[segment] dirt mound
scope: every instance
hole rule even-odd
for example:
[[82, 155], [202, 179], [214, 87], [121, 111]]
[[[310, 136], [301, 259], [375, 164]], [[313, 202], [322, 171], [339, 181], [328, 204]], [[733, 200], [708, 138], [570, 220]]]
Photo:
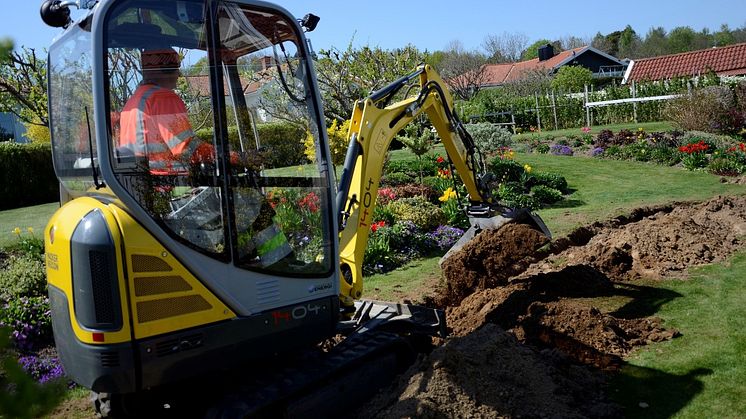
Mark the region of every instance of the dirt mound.
[[605, 369], [618, 367], [622, 361], [635, 347], [658, 341], [669, 340], [679, 335], [677, 330], [667, 330], [662, 328], [660, 319], [654, 318], [633, 319], [627, 320], [604, 314], [594, 307], [586, 307], [569, 300], [548, 303], [532, 303], [528, 309], [528, 314], [520, 318], [517, 325], [512, 331], [519, 340], [539, 346], [555, 348], [572, 358], [582, 363]]
[[537, 254], [533, 251], [544, 244], [543, 236], [528, 226], [510, 225], [496, 231], [485, 231], [443, 264], [448, 285], [438, 300], [446, 307], [447, 321], [453, 334], [446, 343], [422, 359], [405, 374], [395, 389], [381, 394], [367, 406], [363, 417], [618, 417], [622, 413], [604, 397], [601, 370], [616, 369], [635, 347], [676, 337], [679, 331], [663, 328], [660, 319], [646, 316], [655, 311], [635, 312], [634, 301], [614, 312], [606, 313], [593, 306], [593, 298], [619, 295], [628, 298], [646, 288], [626, 281], [638, 278], [682, 278], [689, 267], [723, 260], [743, 245], [743, 237], [746, 233], [746, 197], [720, 197], [701, 204], [679, 204], [634, 210], [630, 215], [583, 227], [551, 244], [548, 253]]
[[403, 375], [395, 390], [383, 393], [366, 405], [359, 415], [364, 418], [383, 417], [407, 417], [430, 418], [455, 417], [564, 417], [568, 418], [591, 417], [621, 417], [621, 411], [605, 397], [603, 390], [604, 377], [588, 368], [576, 365], [556, 352], [549, 350], [537, 350], [521, 344], [511, 335], [495, 325], [489, 324], [466, 336], [452, 339], [420, 360]]
[[719, 197], [705, 203], [682, 205], [668, 211], [664, 210], [627, 224], [609, 223], [593, 227], [592, 236], [584, 246], [570, 246], [565, 250], [530, 268], [525, 275], [531, 275], [569, 265], [586, 265], [595, 267], [613, 279], [628, 280], [643, 277], [653, 279], [684, 277], [689, 267], [721, 261], [743, 245], [742, 237], [746, 234], [746, 197]]
[[499, 229], [483, 231], [443, 263], [442, 267], [446, 282], [446, 288], [438, 299], [439, 305], [456, 305], [467, 296], [478, 290], [491, 288], [506, 284], [509, 278], [525, 270], [529, 263], [534, 261], [530, 259], [534, 251], [548, 242], [548, 238], [530, 226], [522, 224], [509, 224]]

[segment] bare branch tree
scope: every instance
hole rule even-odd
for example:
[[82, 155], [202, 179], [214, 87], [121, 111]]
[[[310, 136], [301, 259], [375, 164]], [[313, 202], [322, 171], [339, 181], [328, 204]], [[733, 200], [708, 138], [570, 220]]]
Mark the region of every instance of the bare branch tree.
[[466, 51], [460, 41], [452, 41], [449, 45], [447, 50], [443, 52], [443, 57], [439, 64], [439, 70], [442, 76], [453, 92], [460, 98], [464, 100], [468, 100], [474, 97], [484, 85], [487, 80], [487, 75], [486, 68], [487, 58], [482, 54], [476, 51]]
[[483, 41], [482, 47], [486, 51], [490, 61], [494, 63], [514, 62], [519, 61], [521, 52], [526, 49], [529, 44], [529, 37], [523, 33], [512, 33], [504, 32], [500, 35], [488, 34]]
[[563, 50], [568, 50], [582, 47], [589, 46], [593, 43], [591, 38], [584, 38], [578, 37], [571, 35], [566, 36], [559, 39], [560, 44]]

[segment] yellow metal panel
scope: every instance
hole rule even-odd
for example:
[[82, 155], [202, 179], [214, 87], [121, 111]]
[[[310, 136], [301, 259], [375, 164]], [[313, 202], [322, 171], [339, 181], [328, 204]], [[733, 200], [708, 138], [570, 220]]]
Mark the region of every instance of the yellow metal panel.
[[[54, 286], [62, 291], [66, 297], [73, 330], [76, 336], [81, 342], [89, 344], [108, 344], [128, 342], [131, 338], [131, 333], [128, 320], [129, 312], [126, 302], [125, 281], [121, 274], [123, 268], [120, 231], [116, 220], [106, 205], [92, 198], [82, 197], [71, 201], [64, 205], [53, 215], [45, 229], [45, 244], [47, 279], [49, 284]], [[70, 241], [78, 224], [83, 217], [96, 209], [100, 210], [107, 224], [116, 248], [116, 261], [120, 294], [120, 305], [123, 317], [123, 327], [118, 331], [104, 333], [104, 342], [94, 342], [92, 336], [93, 331], [82, 328], [75, 317], [73, 298], [72, 270], [70, 248]]]
[[[110, 209], [120, 226], [125, 246], [127, 277], [131, 279], [128, 283], [135, 338], [140, 339], [199, 326], [236, 317], [234, 313], [215, 296], [174, 257], [146, 230], [122, 209], [112, 205]], [[172, 281], [178, 277], [183, 283], [175, 287], [163, 287], [159, 293], [149, 292], [145, 293], [135, 288], [136, 282], [153, 281], [160, 277], [163, 281]]]

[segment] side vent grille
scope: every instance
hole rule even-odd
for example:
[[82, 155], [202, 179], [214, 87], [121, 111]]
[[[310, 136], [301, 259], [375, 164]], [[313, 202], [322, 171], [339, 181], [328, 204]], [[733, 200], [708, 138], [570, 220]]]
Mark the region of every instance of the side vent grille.
[[165, 356], [178, 352], [194, 349], [203, 345], [203, 334], [194, 334], [192, 335], [184, 336], [161, 342], [156, 345], [156, 354], [159, 358]]
[[100, 359], [102, 367], [117, 367], [120, 365], [119, 354], [116, 352], [100, 352]]
[[110, 264], [107, 253], [102, 251], [90, 250], [89, 257], [90, 271], [96, 322], [100, 324], [111, 324], [115, 323], [114, 298], [112, 291], [113, 286], [112, 281], [113, 277], [110, 271]]
[[135, 295], [138, 297], [156, 295], [177, 292], [191, 291], [192, 287], [180, 276], [165, 276], [161, 277], [138, 277], [134, 278]]
[[201, 296], [197, 295], [191, 295], [189, 296], [170, 298], [148, 301], [137, 302], [138, 323], [144, 323], [162, 319], [202, 311], [209, 310], [213, 307]]
[[132, 256], [132, 268], [134, 272], [167, 272], [172, 271], [172, 267], [169, 264], [158, 257], [147, 255], [140, 255], [136, 254]]
[[280, 301], [280, 291], [279, 282], [275, 279], [269, 279], [271, 280], [260, 281], [256, 283], [256, 295], [257, 301], [261, 304], [265, 304]]

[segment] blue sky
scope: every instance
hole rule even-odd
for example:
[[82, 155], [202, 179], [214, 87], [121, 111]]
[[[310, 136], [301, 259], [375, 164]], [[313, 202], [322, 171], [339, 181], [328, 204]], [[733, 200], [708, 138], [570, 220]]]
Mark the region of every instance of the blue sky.
[[[532, 42], [544, 38], [553, 40], [570, 35], [590, 38], [598, 32], [606, 34], [630, 24], [642, 36], [652, 27], [661, 26], [668, 30], [681, 26], [689, 26], [697, 30], [707, 27], [712, 31], [718, 30], [721, 24], [727, 24], [732, 28], [746, 26], [746, 0], [669, 0], [583, 1], [579, 0], [561, 1], [536, 0], [530, 1], [474, 0], [442, 1], [400, 0], [351, 1], [335, 0], [319, 0], [314, 2], [291, 0], [279, 3], [298, 17], [310, 12], [322, 17], [319, 26], [310, 36], [315, 49], [327, 49], [332, 46], [344, 48], [355, 35], [355, 45], [368, 44], [393, 49], [411, 43], [419, 48], [432, 51], [445, 48], [452, 40], [459, 40], [468, 49], [478, 49], [487, 34], [524, 33]], [[6, 15], [0, 28], [0, 37], [12, 37], [17, 47], [23, 45], [40, 49], [47, 47], [59, 30], [45, 26], [38, 15], [41, 1], [35, 0], [13, 1], [13, 6], [6, 8]]]

